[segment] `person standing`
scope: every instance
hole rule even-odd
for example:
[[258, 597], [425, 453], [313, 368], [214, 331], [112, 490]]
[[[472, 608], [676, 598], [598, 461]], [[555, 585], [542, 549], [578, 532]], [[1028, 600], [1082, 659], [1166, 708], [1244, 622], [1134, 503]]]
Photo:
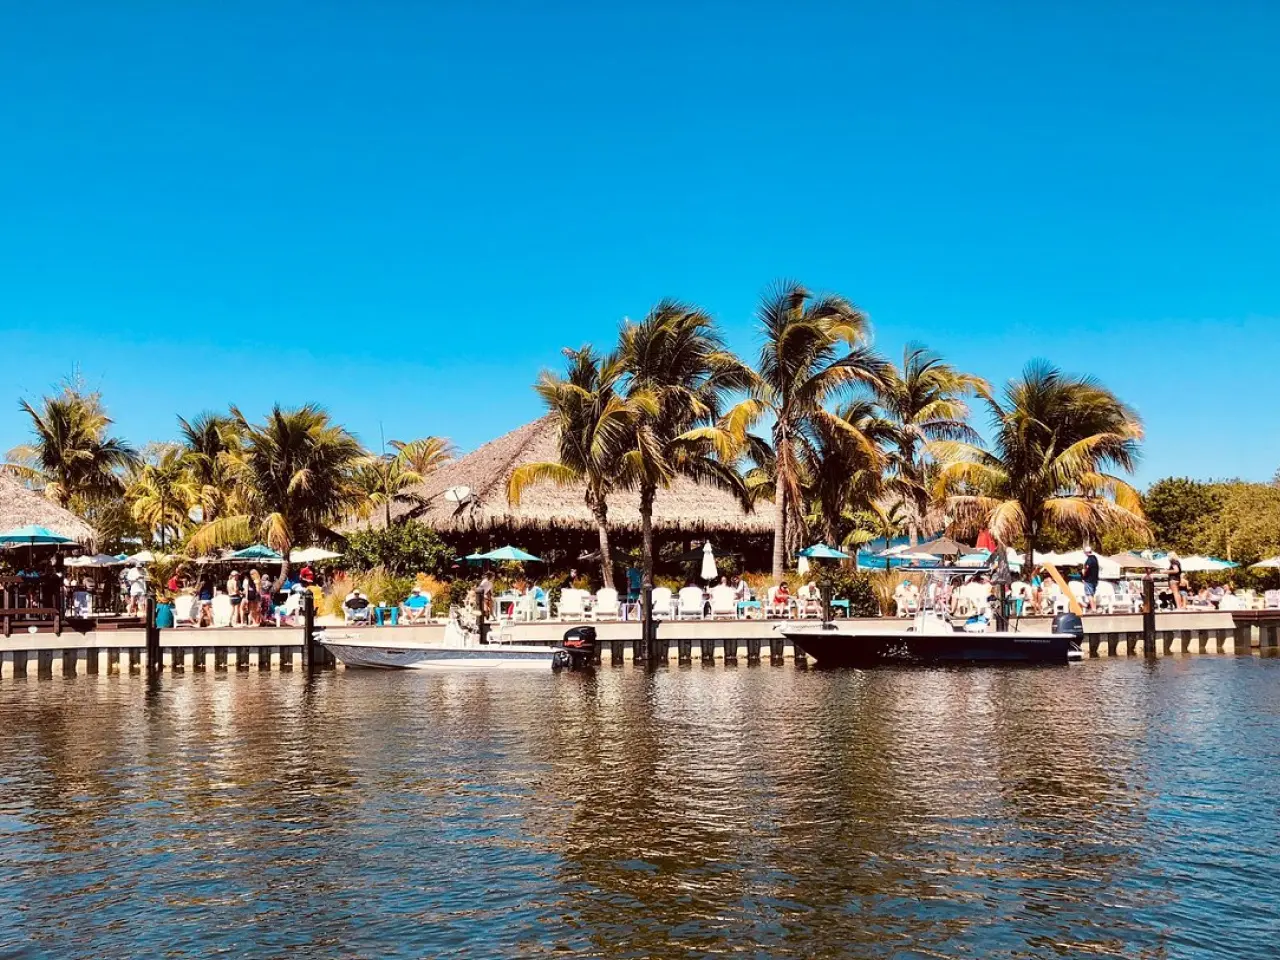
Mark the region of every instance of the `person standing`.
[[1170, 591], [1173, 595], [1176, 609], [1183, 609], [1185, 602], [1181, 591], [1183, 574], [1182, 566], [1178, 555], [1171, 551], [1168, 555], [1169, 566], [1168, 573], [1168, 582]]
[[1091, 612], [1096, 612], [1096, 594], [1100, 575], [1099, 562], [1092, 548], [1085, 546], [1085, 560], [1082, 578], [1084, 586], [1087, 610]]
[[241, 598], [241, 582], [237, 573], [234, 569], [229, 572], [226, 584], [227, 591], [232, 607], [232, 626], [237, 626], [242, 623]]

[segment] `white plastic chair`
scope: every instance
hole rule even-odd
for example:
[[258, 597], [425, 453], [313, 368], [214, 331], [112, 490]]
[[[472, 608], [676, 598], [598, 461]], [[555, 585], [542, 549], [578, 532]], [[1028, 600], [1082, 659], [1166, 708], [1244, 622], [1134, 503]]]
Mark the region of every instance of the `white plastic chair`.
[[1095, 601], [1099, 609], [1108, 614], [1114, 613], [1118, 599], [1115, 586], [1107, 581], [1100, 581], [1095, 592]]
[[233, 610], [230, 598], [227, 594], [218, 594], [213, 598], [211, 606], [212, 614], [212, 626], [216, 628], [231, 627]]
[[712, 619], [726, 618], [731, 619], [736, 619], [738, 614], [737, 609], [737, 597], [734, 589], [726, 585], [717, 585], [710, 590], [711, 615]]
[[196, 598], [189, 594], [180, 594], [175, 597], [173, 602], [174, 610], [174, 622], [175, 628], [184, 625], [196, 626]]
[[680, 590], [678, 596], [678, 619], [703, 619], [704, 606], [703, 589], [693, 586], [687, 586]]
[[581, 620], [585, 619], [585, 612], [583, 600], [583, 591], [572, 588], [566, 588], [561, 591], [560, 599], [557, 605], [557, 616], [562, 620], [574, 619]]
[[777, 595], [778, 589], [775, 585], [768, 588], [766, 596], [766, 617], [772, 617], [787, 618], [789, 613], [789, 603], [785, 601], [780, 601]]
[[654, 617], [659, 619], [670, 618], [673, 614], [673, 598], [672, 591], [667, 587], [658, 586], [653, 588], [652, 595], [652, 605]]
[[602, 588], [595, 594], [595, 603], [589, 617], [596, 620], [605, 619], [617, 619], [619, 601], [617, 589], [612, 588]]

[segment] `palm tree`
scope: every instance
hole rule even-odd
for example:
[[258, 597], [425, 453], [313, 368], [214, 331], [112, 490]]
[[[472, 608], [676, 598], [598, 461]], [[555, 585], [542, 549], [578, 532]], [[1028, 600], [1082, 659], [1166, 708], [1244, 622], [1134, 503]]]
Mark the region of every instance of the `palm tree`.
[[63, 507], [83, 506], [84, 503], [120, 495], [123, 491], [122, 473], [138, 462], [137, 452], [125, 442], [108, 433], [113, 421], [105, 414], [99, 394], [86, 392], [80, 384], [68, 380], [60, 394], [43, 397], [39, 410], [24, 399], [18, 406], [29, 417], [34, 435], [34, 442], [12, 449], [3, 469], [43, 491], [47, 497]]
[[159, 455], [141, 467], [129, 487], [126, 495], [129, 502], [131, 516], [153, 536], [157, 534], [161, 550], [165, 548], [168, 533], [180, 534], [187, 522], [190, 508], [200, 502], [201, 486], [188, 467], [184, 449], [174, 446], [163, 450]]
[[904, 504], [911, 546], [917, 545], [930, 505], [929, 481], [925, 451], [929, 442], [941, 440], [977, 441], [977, 434], [968, 424], [969, 409], [964, 398], [990, 388], [981, 378], [960, 372], [922, 345], [908, 344], [904, 351], [902, 366], [885, 365], [881, 384], [875, 392], [877, 400], [886, 417], [896, 425], [891, 486]]
[[393, 448], [409, 470], [425, 478], [453, 459], [456, 454], [451, 442], [445, 438], [429, 436], [407, 442], [396, 440], [389, 441], [389, 445]]
[[408, 498], [412, 489], [423, 481], [423, 477], [408, 467], [407, 459], [398, 454], [385, 454], [381, 455], [367, 455], [358, 466], [353, 479], [362, 496], [362, 501], [355, 514], [361, 519], [369, 520], [378, 509], [385, 510], [385, 524], [389, 527], [392, 522], [391, 508], [393, 503], [403, 501]]
[[198, 501], [205, 521], [213, 520], [230, 506], [234, 507], [236, 486], [232, 478], [236, 456], [240, 449], [240, 436], [236, 419], [231, 416], [206, 412], [200, 414], [191, 422], [179, 416], [178, 421], [182, 440], [185, 465], [199, 487]]
[[558, 460], [523, 464], [514, 470], [508, 485], [508, 500], [517, 506], [524, 491], [534, 484], [548, 482], [561, 486], [583, 483], [585, 502], [597, 525], [603, 583], [607, 586], [614, 584], [608, 525], [608, 498], [614, 491], [629, 485], [635, 472], [625, 455], [632, 450], [640, 415], [656, 415], [657, 407], [650, 397], [625, 397], [620, 390], [624, 369], [617, 355], [598, 356], [589, 345], [576, 350], [565, 349], [566, 371], [563, 377], [544, 370], [535, 387], [558, 427]]
[[765, 339], [758, 366], [758, 377], [754, 390], [760, 409], [774, 416], [772, 452], [775, 517], [772, 570], [775, 579], [781, 579], [786, 554], [804, 525], [804, 493], [802, 487], [802, 447], [813, 424], [825, 421], [832, 429], [844, 431], [870, 451], [874, 444], [824, 407], [854, 384], [876, 388], [884, 364], [865, 346], [870, 328], [863, 312], [838, 295], [814, 298], [806, 288], [794, 282], [783, 282], [766, 295], [757, 312]]
[[642, 572], [645, 583], [652, 583], [654, 562], [653, 511], [657, 492], [679, 476], [735, 493], [747, 509], [751, 507], [743, 479], [733, 467], [745, 430], [745, 409], [722, 414], [726, 392], [747, 389], [753, 382], [753, 373], [726, 348], [711, 319], [704, 311], [670, 300], [662, 300], [638, 323], [626, 323], [620, 333], [619, 357], [626, 376], [627, 396], [654, 406], [655, 414], [642, 416], [637, 422], [634, 448], [626, 456], [638, 485], [642, 538]]
[[1029, 364], [1020, 379], [1012, 380], [999, 400], [986, 390], [980, 391], [992, 414], [994, 437], [990, 452], [963, 440], [938, 440], [929, 445], [941, 464], [935, 490], [962, 526], [975, 529], [985, 525], [1002, 545], [1023, 541], [1026, 571], [1031, 569], [1039, 538], [1048, 525], [1092, 538], [1108, 527], [1145, 533], [1146, 525], [1137, 491], [1113, 471], [1131, 473], [1138, 458], [1143, 429], [1138, 414], [1092, 378], [1068, 376], [1043, 360]]
[[331, 525], [359, 506], [361, 495], [352, 477], [366, 455], [357, 440], [346, 429], [334, 423], [326, 412], [314, 404], [286, 411], [277, 405], [262, 424], [252, 424], [234, 407], [231, 412], [242, 438], [242, 448], [234, 460], [235, 479], [243, 492], [243, 512], [224, 515], [204, 524], [192, 537], [189, 544], [194, 553], [258, 538], [283, 556], [281, 583], [290, 571], [289, 552], [296, 545], [310, 542], [321, 536], [335, 538]]
[[809, 526], [817, 529], [825, 543], [855, 550], [874, 539], [881, 510], [879, 503], [885, 492], [884, 468], [888, 458], [882, 447], [896, 437], [895, 425], [880, 417], [872, 400], [860, 399], [846, 404], [835, 413], [835, 419], [844, 422], [838, 426], [829, 418], [818, 418], [809, 425], [800, 448], [803, 490], [810, 508]]
[[379, 469], [385, 479], [380, 490], [386, 501], [386, 524], [391, 525], [390, 503], [395, 502], [409, 506], [401, 515], [402, 520], [418, 519], [430, 506], [433, 498], [425, 497], [414, 488], [455, 457], [456, 452], [449, 439], [432, 436], [428, 436], [407, 442], [393, 440], [389, 442], [395, 453], [390, 464]]

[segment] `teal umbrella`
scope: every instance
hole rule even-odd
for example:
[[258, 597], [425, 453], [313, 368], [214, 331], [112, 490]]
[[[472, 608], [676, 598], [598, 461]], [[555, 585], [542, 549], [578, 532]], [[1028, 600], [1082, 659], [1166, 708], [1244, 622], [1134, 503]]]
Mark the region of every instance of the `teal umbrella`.
[[798, 552], [798, 556], [810, 559], [823, 559], [828, 560], [849, 559], [849, 555], [835, 548], [822, 543], [818, 543], [805, 548]]
[[279, 553], [262, 544], [256, 544], [228, 554], [227, 560], [253, 560], [275, 562], [282, 562], [283, 558]]
[[541, 558], [531, 554], [519, 548], [507, 545], [488, 552], [469, 555], [466, 559], [472, 561], [482, 562], [486, 561], [491, 562], [516, 561], [525, 562], [535, 561], [540, 562]]
[[27, 525], [0, 534], [0, 544], [24, 544], [28, 545], [45, 544], [70, 544], [76, 542], [71, 538], [65, 537], [45, 527], [36, 525]]

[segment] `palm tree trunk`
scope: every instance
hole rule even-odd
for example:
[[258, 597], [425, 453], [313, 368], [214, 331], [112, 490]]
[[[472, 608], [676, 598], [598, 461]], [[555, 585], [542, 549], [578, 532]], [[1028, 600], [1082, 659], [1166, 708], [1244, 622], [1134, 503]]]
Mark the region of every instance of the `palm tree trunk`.
[[602, 503], [594, 503], [591, 508], [597, 524], [599, 547], [601, 557], [602, 587], [614, 587], [614, 576], [612, 558], [610, 550], [609, 535], [607, 516], [607, 507]]
[[773, 538], [772, 563], [772, 578], [775, 584], [781, 581], [784, 573], [787, 531], [786, 526], [786, 510], [785, 493], [780, 487], [775, 497], [775, 518]]
[[642, 542], [642, 583], [649, 585], [653, 584], [654, 562], [653, 524], [652, 522], [653, 508], [656, 495], [656, 485], [645, 483], [641, 485], [639, 506], [641, 522]]

